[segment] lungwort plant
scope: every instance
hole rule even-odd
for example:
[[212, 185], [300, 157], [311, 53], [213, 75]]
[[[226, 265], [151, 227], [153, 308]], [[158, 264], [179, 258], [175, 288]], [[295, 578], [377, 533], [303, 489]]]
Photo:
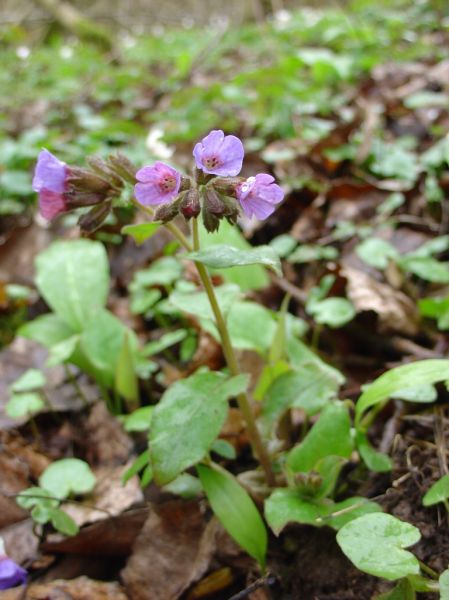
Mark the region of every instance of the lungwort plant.
[[[105, 308], [108, 288], [106, 253], [100, 243], [86, 240], [55, 243], [37, 259], [37, 286], [53, 311], [24, 326], [21, 333], [50, 347], [50, 363], [70, 362], [96, 379], [114, 413], [124, 412], [123, 421], [127, 431], [148, 432], [148, 446], [125, 477], [141, 472], [142, 484], [153, 482], [185, 497], [203, 491], [217, 517], [235, 540], [264, 567], [268, 540], [266, 522], [277, 536], [291, 522], [339, 529], [338, 540], [343, 550], [360, 569], [388, 579], [399, 579], [401, 587], [425, 585], [434, 591], [438, 585], [415, 580], [423, 568], [403, 549], [419, 539], [413, 527], [390, 522], [376, 501], [346, 494], [340, 480], [341, 471], [351, 462], [374, 471], [391, 470], [391, 460], [370, 445], [369, 428], [381, 408], [393, 397], [420, 402], [434, 402], [433, 383], [449, 379], [449, 360], [430, 360], [393, 369], [365, 388], [355, 407], [351, 401], [338, 398], [344, 375], [325, 363], [300, 340], [305, 324], [288, 312], [288, 296], [276, 314], [243, 298], [242, 286], [227, 275], [233, 268], [268, 269], [280, 277], [282, 270], [276, 244], [253, 248], [241, 243], [235, 224], [242, 210], [248, 217], [268, 218], [283, 199], [283, 191], [270, 174], [260, 173], [245, 179], [240, 176], [245, 151], [239, 138], [215, 129], [193, 147], [195, 166], [190, 177], [160, 161], [137, 170], [122, 154], [106, 160], [88, 159], [90, 169], [74, 168], [60, 161], [46, 150], [40, 154], [33, 182], [43, 215], [51, 219], [63, 212], [81, 207], [80, 228], [89, 233], [95, 230], [115, 207], [131, 202], [147, 219], [122, 230], [140, 244], [165, 226], [176, 241], [178, 249], [135, 276], [130, 288], [132, 312], [155, 316], [178, 326], [156, 342], [140, 349], [135, 335]], [[226, 365], [220, 372], [203, 368], [168, 386], [157, 405], [139, 392], [138, 381], [158, 368], [149, 358], [181, 342], [184, 356], [189, 357], [196, 338], [185, 316], [194, 316], [202, 329], [220, 341]], [[229, 402], [235, 402], [241, 412], [257, 466], [237, 477], [231, 472], [235, 449], [219, 437], [228, 415]], [[321, 326], [340, 326], [355, 316], [351, 304], [340, 302], [338, 320], [327, 318], [332, 300], [325, 298], [333, 282], [325, 280], [306, 306]], [[249, 395], [249, 375], [240, 370], [237, 352], [240, 348], [258, 351], [265, 364]], [[393, 572], [368, 565], [369, 560], [388, 556], [391, 549], [406, 566]], [[183, 266], [188, 260], [195, 266], [198, 283], [182, 280]], [[356, 548], [361, 538], [388, 551], [360, 553]], [[302, 411], [302, 430], [299, 435], [290, 416], [293, 409]], [[219, 269], [225, 283], [215, 286], [210, 272]], [[264, 519], [259, 510], [264, 502]]]

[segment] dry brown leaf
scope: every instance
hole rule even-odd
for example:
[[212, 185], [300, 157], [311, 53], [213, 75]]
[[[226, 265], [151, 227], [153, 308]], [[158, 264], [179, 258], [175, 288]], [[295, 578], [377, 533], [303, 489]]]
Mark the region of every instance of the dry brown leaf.
[[0, 530], [0, 537], [4, 540], [7, 555], [19, 564], [29, 563], [35, 559], [38, 553], [39, 540], [33, 531], [34, 524], [33, 519], [29, 518]]
[[11, 589], [0, 593], [1, 600], [129, 600], [120, 585], [115, 582], [94, 581], [86, 577], [77, 577], [79, 578], [68, 580], [55, 580], [51, 582], [43, 584], [34, 584], [27, 588], [25, 595], [23, 587]]
[[137, 477], [132, 477], [124, 486], [122, 482], [122, 478], [127, 469], [132, 465], [132, 461], [126, 465], [118, 467], [103, 467], [93, 470], [97, 479], [97, 483], [92, 493], [86, 501], [82, 503], [72, 503], [62, 504], [61, 507], [77, 524], [80, 527], [87, 524], [117, 516], [129, 509], [135, 504], [143, 500], [143, 494]]
[[155, 509], [150, 514], [135, 544], [134, 551], [122, 573], [122, 577], [130, 597], [140, 600], [176, 600], [191, 584], [199, 579], [207, 570], [216, 547], [217, 524], [214, 520], [207, 522], [197, 502], [171, 501]]
[[88, 461], [90, 464], [111, 465], [117, 465], [125, 463], [128, 459], [132, 446], [130, 438], [125, 432], [121, 424], [107, 409], [104, 403], [100, 401], [93, 406], [85, 426], [88, 443]]
[[413, 336], [418, 333], [419, 314], [413, 301], [401, 291], [395, 290], [389, 286], [379, 282], [363, 272], [352, 268], [344, 268], [341, 273], [347, 280], [347, 295], [358, 312], [373, 311], [378, 315], [379, 333], [399, 332], [405, 335]]

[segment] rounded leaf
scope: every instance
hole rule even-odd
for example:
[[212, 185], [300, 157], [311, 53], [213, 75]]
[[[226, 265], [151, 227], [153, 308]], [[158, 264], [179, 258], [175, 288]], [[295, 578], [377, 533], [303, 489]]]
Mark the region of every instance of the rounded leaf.
[[68, 458], [56, 461], [47, 467], [40, 477], [39, 482], [40, 486], [46, 489], [54, 496], [61, 499], [66, 498], [72, 494], [84, 494], [92, 491], [96, 483], [96, 479], [89, 466], [86, 462], [76, 458]]

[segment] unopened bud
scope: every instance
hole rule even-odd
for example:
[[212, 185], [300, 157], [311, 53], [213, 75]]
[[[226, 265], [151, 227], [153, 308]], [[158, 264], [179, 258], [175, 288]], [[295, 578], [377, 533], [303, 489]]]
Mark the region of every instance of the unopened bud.
[[225, 196], [221, 196], [221, 199], [225, 206], [226, 210], [224, 214], [229, 223], [233, 225], [236, 223], [240, 213], [239, 208], [237, 201], [233, 198]]
[[227, 196], [236, 197], [236, 188], [245, 179], [240, 177], [228, 177], [224, 178], [218, 177], [213, 180], [212, 185], [219, 192]]
[[226, 212], [226, 207], [224, 203], [220, 197], [214, 189], [207, 186], [204, 191], [204, 195], [205, 201], [204, 205], [207, 210], [212, 214], [218, 217], [224, 216]]
[[218, 217], [210, 212], [207, 207], [203, 204], [202, 217], [203, 223], [205, 228], [208, 232], [212, 233], [218, 230], [220, 221]]
[[196, 188], [192, 188], [184, 195], [181, 201], [180, 206], [180, 211], [186, 219], [194, 218], [198, 216], [201, 210], [200, 199], [198, 190]]
[[181, 192], [186, 191], [190, 189], [192, 185], [191, 177], [181, 176], [181, 182], [179, 190]]
[[107, 217], [110, 211], [112, 206], [112, 202], [108, 201], [98, 205], [93, 208], [88, 212], [80, 217], [78, 224], [82, 231], [86, 233], [92, 233], [99, 228], [104, 221]]
[[110, 165], [109, 165], [115, 172], [119, 176], [124, 180], [133, 185], [135, 184], [136, 180], [135, 176], [137, 169], [133, 164], [126, 156], [119, 152], [114, 155], [110, 155], [108, 158]]
[[99, 157], [95, 156], [91, 156], [86, 159], [90, 167], [98, 174], [109, 182], [114, 186], [120, 188], [123, 186], [122, 180], [107, 163], [107, 162]]
[[108, 181], [103, 177], [89, 170], [75, 167], [68, 167], [67, 182], [73, 189], [92, 192], [105, 192], [109, 190], [111, 186], [109, 181]]
[[80, 191], [72, 187], [70, 187], [68, 191], [64, 193], [64, 198], [68, 209], [73, 209], [81, 207], [91, 206], [99, 204], [105, 200], [105, 194], [86, 191]]
[[155, 217], [154, 217], [156, 221], [160, 221], [166, 223], [172, 220], [176, 217], [179, 212], [180, 204], [180, 198], [178, 197], [175, 201], [168, 203], [163, 204], [159, 206], [155, 212]]

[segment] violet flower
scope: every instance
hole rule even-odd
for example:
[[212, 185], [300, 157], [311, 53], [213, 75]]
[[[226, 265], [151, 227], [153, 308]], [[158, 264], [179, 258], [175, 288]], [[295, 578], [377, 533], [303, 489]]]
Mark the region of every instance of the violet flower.
[[49, 220], [54, 219], [57, 215], [67, 210], [66, 200], [64, 194], [67, 188], [67, 184], [68, 168], [66, 164], [58, 159], [51, 153], [44, 148], [39, 154], [34, 174], [32, 185], [34, 191], [38, 192], [39, 196], [39, 209], [43, 217]]
[[225, 136], [223, 130], [212, 130], [202, 141], [196, 144], [193, 151], [193, 155], [195, 159], [197, 168], [208, 174], [224, 176], [237, 176], [241, 170], [244, 154], [244, 149], [241, 140], [235, 136], [231, 135]]
[[239, 184], [236, 189], [236, 194], [245, 214], [249, 217], [255, 216], [256, 218], [261, 220], [265, 219], [275, 211], [276, 205], [283, 200], [284, 194], [280, 186], [274, 183], [274, 179], [271, 175], [265, 174], [258, 174], [254, 177], [250, 177], [245, 181]]
[[151, 166], [146, 166], [136, 172], [136, 177], [139, 182], [135, 186], [135, 196], [139, 203], [143, 205], [156, 205], [168, 202], [175, 198], [178, 194], [181, 183], [181, 177], [180, 173], [170, 166], [164, 163], [157, 161]]
[[15, 586], [26, 582], [27, 574], [26, 570], [21, 567], [12, 560], [6, 556], [3, 541], [0, 537], [0, 590], [5, 590]]

